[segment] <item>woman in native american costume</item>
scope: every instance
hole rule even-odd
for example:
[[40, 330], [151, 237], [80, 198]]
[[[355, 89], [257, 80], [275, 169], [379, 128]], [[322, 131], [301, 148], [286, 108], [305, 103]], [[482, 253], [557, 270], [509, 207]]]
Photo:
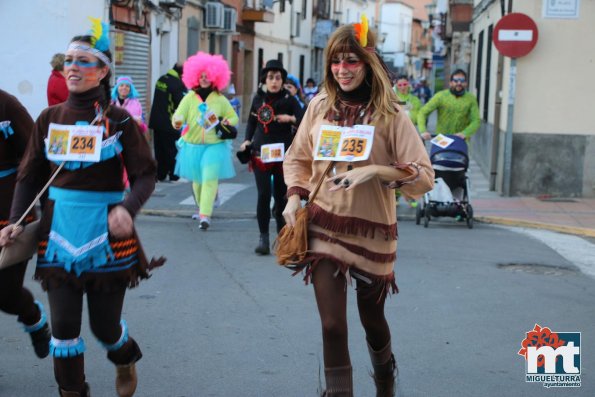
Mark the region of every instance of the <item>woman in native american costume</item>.
[[[346, 308], [346, 284], [355, 278], [359, 316], [364, 328], [373, 368], [377, 396], [392, 396], [395, 388], [396, 365], [391, 346], [391, 334], [384, 312], [385, 299], [389, 292], [397, 292], [394, 270], [397, 241], [396, 206], [393, 189], [398, 187], [411, 197], [419, 197], [433, 186], [433, 171], [424, 147], [410, 119], [400, 108], [386, 67], [375, 50], [375, 35], [367, 30], [367, 21], [364, 16], [361, 23], [346, 25], [337, 29], [327, 42], [323, 91], [312, 99], [283, 164], [283, 170], [288, 189], [288, 202], [283, 213], [288, 224], [295, 225], [295, 214], [301, 205], [301, 199], [307, 199], [319, 179], [324, 178], [324, 182], [314, 201], [308, 205], [308, 254], [303, 266], [307, 281], [312, 281], [321, 320], [326, 384], [325, 396], [353, 396], [352, 368], [348, 348]], [[339, 146], [340, 160], [332, 161], [337, 153], [331, 154], [322, 147], [325, 140], [318, 137], [333, 131], [350, 132], [359, 129], [369, 134], [353, 135]]]

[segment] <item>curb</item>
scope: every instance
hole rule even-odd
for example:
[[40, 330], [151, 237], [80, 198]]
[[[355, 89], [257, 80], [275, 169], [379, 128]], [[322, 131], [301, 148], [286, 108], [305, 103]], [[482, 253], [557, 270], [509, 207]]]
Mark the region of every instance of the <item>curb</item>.
[[547, 230], [567, 234], [575, 235], [583, 237], [588, 237], [595, 238], [595, 229], [550, 224], [538, 222], [491, 216], [475, 216], [474, 219], [479, 222], [489, 224], [494, 224], [518, 227]]
[[[152, 209], [141, 209], [140, 214], [148, 216], [168, 217], [175, 218], [191, 218], [195, 211], [174, 210]], [[256, 212], [241, 212], [221, 211], [216, 212], [212, 218], [217, 219], [225, 219], [234, 218], [241, 219], [252, 218], [256, 218]]]

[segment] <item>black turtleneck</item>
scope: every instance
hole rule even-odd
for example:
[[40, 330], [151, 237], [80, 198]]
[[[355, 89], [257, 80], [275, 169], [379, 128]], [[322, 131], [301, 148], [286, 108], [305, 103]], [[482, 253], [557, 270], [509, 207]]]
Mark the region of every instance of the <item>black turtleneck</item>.
[[351, 103], [369, 103], [371, 98], [371, 86], [366, 83], [367, 77], [362, 82], [359, 87], [351, 91], [342, 91], [339, 86], [338, 95], [341, 100]]
[[77, 109], [83, 109], [93, 107], [96, 102], [104, 103], [105, 95], [105, 91], [102, 86], [97, 86], [86, 91], [82, 93], [76, 93], [70, 92], [67, 101], [68, 106]]
[[207, 88], [198, 87], [195, 91], [200, 97], [203, 101], [206, 101], [207, 98], [213, 90], [212, 86], [210, 86]]

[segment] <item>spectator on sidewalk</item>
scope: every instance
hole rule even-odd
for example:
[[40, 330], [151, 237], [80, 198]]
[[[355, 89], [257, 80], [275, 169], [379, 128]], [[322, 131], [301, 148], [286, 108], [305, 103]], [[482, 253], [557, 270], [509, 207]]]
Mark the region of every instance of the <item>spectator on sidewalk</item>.
[[189, 91], [181, 101], [172, 118], [174, 128], [179, 129], [186, 124], [181, 137], [177, 144], [179, 149], [176, 161], [175, 174], [192, 181], [192, 188], [199, 213], [199, 228], [205, 232], [211, 224], [211, 218], [220, 179], [228, 179], [235, 176], [230, 147], [231, 140], [236, 136], [223, 136], [221, 126], [234, 127], [238, 122], [238, 117], [230, 102], [222, 93], [229, 83], [231, 74], [228, 64], [221, 55], [212, 55], [199, 51], [185, 62], [183, 68], [183, 82]]
[[292, 127], [299, 125], [303, 115], [303, 110], [297, 101], [283, 86], [287, 78], [287, 73], [281, 61], [273, 59], [268, 61], [260, 76], [260, 86], [252, 102], [246, 128], [245, 140], [240, 147], [240, 153], [250, 149], [251, 167], [254, 173], [258, 193], [257, 206], [257, 218], [260, 235], [258, 244], [254, 252], [261, 255], [270, 255], [269, 223], [271, 216], [271, 196], [275, 201], [274, 214], [278, 233], [285, 223], [282, 213], [287, 201], [285, 196], [287, 189], [283, 177], [283, 170], [282, 166], [285, 152], [273, 158], [265, 156], [264, 161], [262, 155], [264, 148], [270, 153], [271, 145], [283, 144], [286, 152], [293, 141]]
[[[33, 121], [25, 108], [15, 97], [0, 89], [0, 229], [9, 224], [9, 218], [17, 176], [17, 169], [22, 159], [33, 129]], [[24, 261], [0, 270], [0, 310], [10, 315], [17, 316], [16, 320], [23, 325], [25, 331], [29, 333], [36, 355], [41, 358], [46, 357], [49, 353], [50, 334], [46, 314], [40, 302], [36, 300], [28, 289], [24, 288], [23, 283], [28, 261]], [[27, 223], [33, 221], [35, 217], [31, 212], [24, 221]], [[4, 241], [0, 241], [0, 246], [4, 246]]]
[[51, 59], [50, 64], [52, 67], [52, 71], [48, 79], [47, 90], [47, 94], [48, 106], [52, 106], [64, 102], [68, 97], [68, 91], [64, 74], [64, 54], [60, 53], [55, 53]]
[[431, 100], [422, 107], [418, 115], [418, 129], [424, 140], [431, 140], [431, 133], [427, 131], [426, 124], [428, 116], [434, 111], [438, 110], [438, 116], [435, 134], [444, 134], [455, 135], [468, 141], [472, 135], [476, 133], [480, 126], [481, 122], [479, 114], [479, 110], [476, 96], [466, 91], [467, 85], [467, 74], [463, 70], [459, 69], [452, 73], [450, 80], [450, 88], [441, 91], [434, 95]]
[[[25, 211], [52, 173], [58, 172], [49, 187], [49, 197], [45, 202], [38, 232], [39, 242], [35, 277], [47, 292], [50, 306], [52, 335], [49, 352], [53, 356], [54, 372], [60, 396], [88, 397], [90, 393], [85, 374], [85, 343], [81, 335], [84, 295], [86, 294], [90, 328], [107, 353], [107, 357], [115, 366], [117, 396], [132, 397], [137, 387], [136, 363], [142, 356], [140, 348], [130, 334], [122, 312], [127, 288], [136, 287], [141, 280], [149, 277], [148, 270], [162, 263], [147, 262], [135, 232], [133, 219], [154, 189], [156, 168], [149, 147], [127, 112], [117, 107], [110, 106], [110, 80], [112, 63], [109, 41], [109, 25], [94, 19], [90, 33], [72, 38], [65, 55], [65, 66], [69, 96], [66, 102], [45, 109], [37, 119], [20, 165], [9, 224], [0, 233], [0, 243], [5, 244], [10, 236], [20, 234], [21, 228], [15, 228], [14, 223]], [[68, 129], [54, 130], [49, 127], [52, 123], [81, 128], [89, 124], [101, 126], [103, 131], [98, 162], [52, 159], [46, 143], [50, 134], [69, 134]], [[131, 192], [125, 197], [121, 174], [125, 166], [131, 179]]]
[[[357, 305], [373, 367], [377, 394], [363, 393], [361, 395], [394, 396], [396, 363], [392, 353], [391, 334], [384, 311], [386, 295], [397, 290], [394, 273], [397, 226], [393, 188], [398, 187], [415, 198], [431, 189], [434, 175], [425, 149], [414, 127], [405, 114], [398, 110], [387, 68], [375, 49], [376, 35], [367, 31], [367, 19], [361, 23], [340, 26], [331, 36], [326, 47], [324, 89], [310, 103], [283, 166], [288, 188], [288, 203], [283, 214], [289, 225], [296, 225], [296, 212], [301, 206], [301, 199], [308, 199], [321, 177], [324, 182], [315, 199], [308, 207], [308, 252], [303, 264], [307, 283], [311, 279], [321, 321], [326, 385], [325, 396], [353, 397], [352, 368], [348, 345], [347, 300], [347, 285], [353, 278], [356, 283]], [[364, 124], [374, 127], [374, 140], [369, 157], [363, 161], [347, 162], [314, 161], [313, 155], [321, 149], [314, 146], [325, 125], [347, 127]]]
[[155, 158], [157, 162], [157, 180], [163, 181], [169, 176], [169, 181], [176, 181], [180, 178], [174, 172], [177, 151], [176, 142], [180, 137], [180, 132], [173, 127], [171, 118], [185, 94], [186, 90], [181, 79], [182, 73], [182, 66], [176, 63], [167, 73], [159, 78], [155, 87], [152, 107], [149, 122], [149, 128], [153, 129], [153, 134]]

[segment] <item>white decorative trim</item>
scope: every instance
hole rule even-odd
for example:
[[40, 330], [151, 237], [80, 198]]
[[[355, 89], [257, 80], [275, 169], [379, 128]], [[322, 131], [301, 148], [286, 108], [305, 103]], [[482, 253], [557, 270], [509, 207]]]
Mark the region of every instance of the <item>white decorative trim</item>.
[[53, 241], [65, 250], [69, 252], [73, 257], [78, 257], [96, 247], [107, 241], [108, 237], [108, 233], [107, 232], [79, 247], [78, 248], [74, 246], [62, 236], [54, 231], [51, 231], [49, 235], [49, 239]]
[[59, 348], [68, 348], [77, 346], [81, 342], [82, 338], [78, 337], [73, 339], [63, 340], [58, 339], [52, 336], [51, 339], [51, 344], [56, 347]]

